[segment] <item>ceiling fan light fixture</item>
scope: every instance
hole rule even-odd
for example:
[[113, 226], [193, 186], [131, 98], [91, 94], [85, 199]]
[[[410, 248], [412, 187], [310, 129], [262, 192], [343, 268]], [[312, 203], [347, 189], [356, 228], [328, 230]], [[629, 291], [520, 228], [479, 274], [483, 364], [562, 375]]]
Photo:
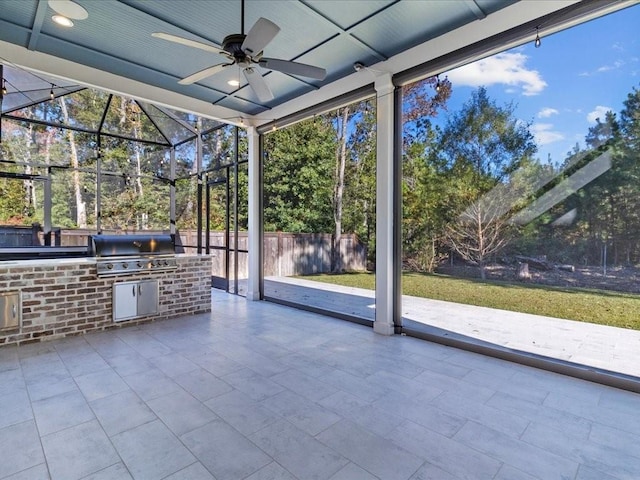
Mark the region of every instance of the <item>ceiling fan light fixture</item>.
[[57, 24], [64, 27], [69, 28], [74, 26], [74, 24], [72, 20], [62, 15], [57, 14], [52, 16], [52, 20]]

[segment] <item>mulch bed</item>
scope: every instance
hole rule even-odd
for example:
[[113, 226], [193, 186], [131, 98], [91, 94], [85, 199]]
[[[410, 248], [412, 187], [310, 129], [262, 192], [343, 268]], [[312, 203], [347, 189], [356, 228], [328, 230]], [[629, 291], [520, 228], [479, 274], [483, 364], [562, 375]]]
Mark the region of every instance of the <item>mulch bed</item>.
[[[513, 283], [524, 283], [545, 285], [561, 287], [589, 288], [631, 293], [640, 293], [640, 269], [635, 267], [608, 267], [606, 277], [601, 266], [576, 267], [574, 272], [569, 272], [556, 269], [545, 271], [534, 270], [530, 265], [529, 272], [531, 276], [530, 280], [523, 281], [516, 278], [517, 266], [493, 264], [486, 267], [486, 279], [507, 281]], [[456, 277], [480, 279], [480, 273], [478, 267], [468, 266], [458, 266], [442, 265], [435, 272]]]

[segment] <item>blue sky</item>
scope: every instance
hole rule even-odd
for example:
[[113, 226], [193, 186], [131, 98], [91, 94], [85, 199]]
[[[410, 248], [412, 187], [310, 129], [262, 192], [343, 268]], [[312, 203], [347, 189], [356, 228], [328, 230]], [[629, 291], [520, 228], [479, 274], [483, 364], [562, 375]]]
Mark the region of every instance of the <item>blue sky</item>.
[[452, 83], [453, 93], [448, 105], [449, 112], [457, 111], [479, 85], [484, 85], [490, 97], [500, 105], [513, 101], [516, 105], [516, 117], [532, 123], [531, 129], [539, 146], [538, 157], [545, 161], [550, 154], [553, 162], [561, 162], [577, 141], [583, 148], [585, 136], [597, 117], [604, 119], [604, 114], [608, 109], [618, 113], [623, 107], [623, 103], [634, 86], [640, 90], [640, 4], [630, 8], [549, 36], [545, 35], [543, 27], [540, 31], [542, 42], [540, 48], [535, 48], [532, 42], [445, 73]]

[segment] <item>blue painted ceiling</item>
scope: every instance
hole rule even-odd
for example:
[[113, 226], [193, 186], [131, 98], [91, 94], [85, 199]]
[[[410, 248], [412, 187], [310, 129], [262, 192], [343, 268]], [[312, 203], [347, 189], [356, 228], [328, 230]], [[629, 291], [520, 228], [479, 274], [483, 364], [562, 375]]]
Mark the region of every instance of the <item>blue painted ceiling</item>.
[[[456, 28], [481, 19], [515, 2], [515, 0], [246, 0], [244, 7], [244, 33], [262, 16], [280, 26], [280, 32], [264, 49], [265, 56], [315, 65], [327, 69], [325, 80], [316, 80], [258, 68], [275, 97], [270, 102], [260, 102], [236, 66], [191, 85], [178, 85], [178, 80], [200, 70], [227, 60], [221, 55], [152, 37], [153, 32], [164, 32], [220, 47], [225, 36], [242, 32], [241, 0], [74, 0], [88, 11], [88, 18], [74, 21], [73, 28], [60, 27], [50, 19], [54, 13], [47, 0], [0, 0], [0, 40], [18, 45], [35, 52], [40, 52], [228, 108], [246, 115], [257, 114], [353, 73], [355, 62], [372, 65]], [[230, 86], [227, 81], [238, 77], [242, 83], [237, 87]]]

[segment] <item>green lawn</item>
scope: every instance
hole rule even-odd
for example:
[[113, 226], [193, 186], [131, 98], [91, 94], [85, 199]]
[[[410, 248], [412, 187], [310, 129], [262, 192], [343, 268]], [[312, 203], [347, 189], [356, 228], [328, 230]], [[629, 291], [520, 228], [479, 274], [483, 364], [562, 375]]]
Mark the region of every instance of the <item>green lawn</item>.
[[[402, 278], [403, 294], [408, 295], [535, 314], [640, 330], [640, 295], [600, 290], [577, 289], [521, 284], [513, 284], [505, 282], [455, 278], [446, 275], [432, 274], [405, 273]], [[370, 273], [351, 273], [342, 275], [327, 274], [304, 276], [305, 279], [346, 286], [374, 289], [375, 275]]]

